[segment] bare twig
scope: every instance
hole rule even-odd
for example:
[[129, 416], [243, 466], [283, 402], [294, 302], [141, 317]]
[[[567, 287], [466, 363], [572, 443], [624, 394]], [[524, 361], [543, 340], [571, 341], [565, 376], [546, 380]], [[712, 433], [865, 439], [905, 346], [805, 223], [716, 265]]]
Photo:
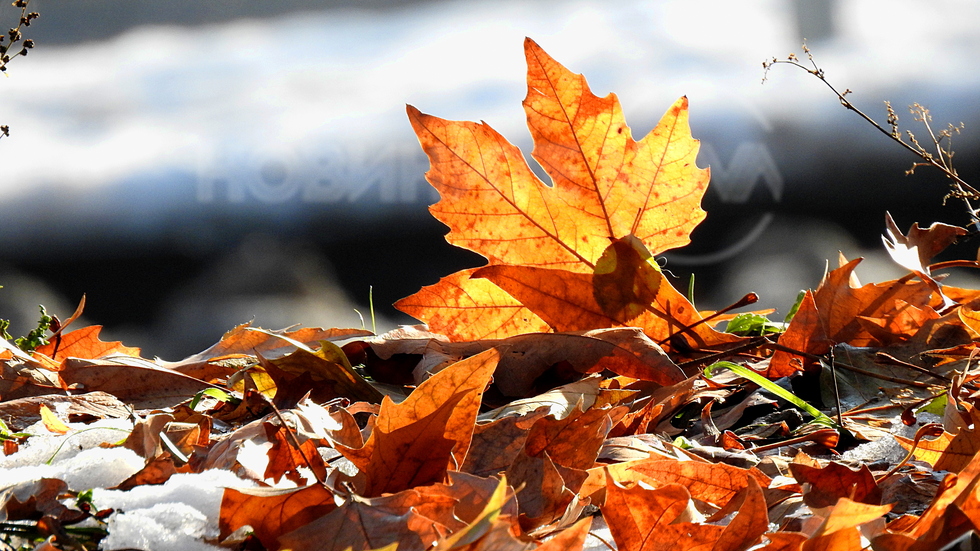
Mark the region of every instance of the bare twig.
[[[18, 25], [10, 28], [6, 34], [0, 34], [0, 73], [5, 73], [9, 62], [13, 57], [26, 56], [29, 50], [35, 47], [34, 40], [24, 37], [22, 28], [31, 26], [32, 21], [39, 17], [39, 13], [27, 11], [31, 0], [14, 0], [13, 6], [21, 9]], [[0, 125], [0, 139], [10, 136], [10, 129], [8, 125]]]
[[773, 58], [762, 63], [765, 71], [763, 82], [767, 80], [768, 72], [775, 64], [788, 64], [803, 70], [819, 79], [834, 93], [845, 108], [854, 112], [882, 133], [923, 160], [915, 163], [906, 173], [911, 175], [918, 166], [930, 166], [937, 169], [950, 179], [952, 189], [947, 196], [960, 199], [965, 203], [972, 224], [980, 231], [980, 212], [972, 206], [971, 200], [980, 200], [980, 192], [961, 178], [952, 165], [953, 152], [951, 144], [953, 134], [957, 134], [964, 128], [962, 123], [958, 126], [950, 125], [945, 129], [937, 133], [932, 129], [930, 111], [918, 103], [913, 104], [910, 108], [914, 120], [923, 123], [935, 149], [934, 153], [928, 150], [922, 145], [911, 131], [906, 130], [907, 142], [899, 128], [899, 118], [889, 102], [885, 101], [887, 116], [887, 129], [857, 107], [846, 97], [853, 92], [848, 88], [841, 92], [827, 80], [824, 70], [817, 65], [809, 48], [804, 43], [802, 47], [808, 59], [809, 65], [804, 64], [795, 54], [791, 54], [785, 59]]

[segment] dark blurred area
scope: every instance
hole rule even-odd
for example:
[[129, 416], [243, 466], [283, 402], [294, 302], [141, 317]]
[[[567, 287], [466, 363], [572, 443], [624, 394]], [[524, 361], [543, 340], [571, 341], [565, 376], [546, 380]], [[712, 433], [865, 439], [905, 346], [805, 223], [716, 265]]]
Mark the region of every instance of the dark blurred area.
[[[456, 270], [481, 264], [481, 257], [446, 244], [445, 229], [425, 209], [438, 198], [422, 178], [428, 164], [403, 113], [406, 101], [440, 117], [487, 121], [527, 153], [532, 149], [520, 105], [525, 90], [521, 38], [531, 36], [564, 65], [586, 75], [596, 94], [618, 93], [636, 139], [644, 136], [678, 95], [690, 96], [692, 134], [703, 142], [698, 164], [712, 167], [712, 182], [704, 201], [708, 219], [692, 234], [692, 245], [666, 254], [665, 266], [683, 290], [694, 273], [696, 305], [703, 309], [718, 309], [754, 290], [782, 317], [801, 288], [816, 286], [827, 263], [836, 268], [838, 254], [868, 257], [858, 272], [865, 282], [901, 275], [880, 246], [887, 210], [904, 230], [914, 222], [966, 223], [966, 210], [955, 199], [943, 204], [950, 185], [938, 172], [924, 167], [905, 175], [915, 158], [841, 106], [821, 82], [792, 67], [777, 66], [763, 86], [761, 60], [797, 51], [804, 37], [836, 86], [854, 89], [853, 101], [883, 123], [886, 98], [921, 140], [925, 131], [903, 108], [917, 101], [933, 108], [934, 129], [965, 122], [964, 134], [954, 136], [956, 168], [967, 182], [978, 182], [979, 78], [970, 68], [980, 49], [975, 30], [980, 7], [939, 4], [922, 21], [903, 16], [901, 4], [888, 7], [899, 32], [908, 27], [914, 47], [889, 46], [872, 9], [832, 1], [779, 0], [735, 8], [724, 2], [500, 2], [348, 0], [208, 1], [32, 0], [30, 8], [42, 14], [27, 33], [38, 45], [25, 59], [16, 59], [0, 85], [0, 124], [11, 124], [11, 137], [0, 140], [3, 198], [0, 211], [0, 317], [12, 319], [11, 332], [25, 334], [36, 320], [38, 302], [65, 318], [85, 293], [85, 322], [105, 324], [105, 335], [173, 361], [207, 347], [233, 326], [253, 319], [257, 325], [371, 326], [370, 292], [379, 331], [412, 320], [389, 305]], [[973, 258], [977, 244], [966, 243], [948, 255]], [[16, 12], [4, 6], [1, 24], [12, 22]], [[955, 281], [976, 284], [966, 272]]]

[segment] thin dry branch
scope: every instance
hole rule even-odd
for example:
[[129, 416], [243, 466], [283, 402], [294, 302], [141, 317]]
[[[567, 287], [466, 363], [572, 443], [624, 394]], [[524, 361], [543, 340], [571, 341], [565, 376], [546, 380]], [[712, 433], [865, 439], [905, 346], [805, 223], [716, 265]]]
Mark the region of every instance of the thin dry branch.
[[915, 103], [909, 107], [915, 121], [923, 123], [936, 152], [928, 151], [910, 130], [905, 131], [906, 141], [899, 127], [899, 118], [889, 101], [885, 101], [887, 115], [886, 126], [880, 124], [853, 104], [847, 97], [853, 91], [846, 89], [842, 92], [827, 80], [824, 70], [817, 65], [809, 48], [804, 42], [802, 48], [808, 59], [809, 66], [803, 63], [795, 54], [791, 54], [785, 59], [773, 58], [763, 62], [764, 71], [763, 82], [767, 80], [769, 70], [776, 64], [786, 64], [799, 68], [816, 77], [834, 93], [845, 108], [854, 112], [883, 134], [923, 160], [915, 163], [906, 173], [911, 175], [918, 166], [928, 166], [938, 169], [951, 180], [951, 192], [946, 196], [960, 199], [964, 202], [972, 224], [980, 231], [980, 212], [972, 206], [971, 200], [980, 199], [980, 192], [961, 178], [953, 166], [952, 135], [960, 132], [964, 126], [962, 122], [957, 126], [949, 124], [947, 128], [937, 133], [932, 129], [930, 111], [920, 104]]

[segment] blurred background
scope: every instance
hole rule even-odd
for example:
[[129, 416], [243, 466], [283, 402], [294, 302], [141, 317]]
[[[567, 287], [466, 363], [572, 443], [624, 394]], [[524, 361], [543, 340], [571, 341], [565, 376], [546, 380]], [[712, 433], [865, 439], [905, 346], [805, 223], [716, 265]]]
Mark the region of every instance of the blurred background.
[[[890, 211], [904, 232], [913, 222], [966, 224], [966, 211], [957, 201], [942, 202], [949, 186], [939, 174], [924, 168], [905, 176], [915, 158], [841, 106], [824, 84], [794, 67], [776, 66], [763, 85], [762, 61], [800, 51], [804, 37], [832, 84], [853, 90], [852, 102], [884, 125], [886, 98], [896, 107], [903, 127], [927, 137], [905, 108], [916, 101], [932, 110], [934, 129], [964, 122], [965, 130], [953, 140], [959, 174], [978, 184], [980, 4], [971, 0], [764, 0], [734, 3], [723, 0], [618, 1], [580, 0], [278, 0], [274, 2], [162, 0], [31, 0], [30, 9], [42, 13], [26, 35], [38, 44], [26, 58], [14, 59], [0, 84], [0, 124], [10, 125], [11, 136], [0, 141], [0, 317], [12, 319], [11, 333], [24, 334], [36, 324], [39, 302], [64, 319], [86, 293], [85, 322], [105, 324], [104, 335], [172, 361], [206, 348], [233, 326], [250, 320], [269, 329], [290, 325], [359, 327], [371, 325], [368, 301], [371, 287], [379, 331], [413, 321], [390, 307], [391, 303], [461, 268], [481, 265], [481, 257], [446, 244], [445, 229], [425, 209], [438, 198], [422, 177], [428, 165], [404, 113], [406, 102], [442, 118], [485, 121], [527, 152], [532, 148], [520, 101], [525, 96], [523, 37], [529, 36], [569, 69], [585, 74], [595, 94], [617, 93], [636, 139], [646, 134], [679, 95], [690, 97], [692, 133], [701, 140], [700, 165], [712, 167], [712, 182], [704, 201], [709, 218], [694, 232], [692, 245], [665, 255], [665, 264], [682, 290], [695, 273], [695, 302], [700, 309], [720, 308], [755, 290], [781, 320], [801, 288], [816, 287], [828, 261], [836, 268], [838, 254], [867, 257], [857, 272], [864, 283], [900, 276], [881, 246], [885, 211]], [[0, 24], [9, 26], [20, 13], [5, 3]], [[953, 274], [958, 285], [978, 285], [973, 273]], [[951, 253], [965, 258], [976, 254], [976, 242]]]

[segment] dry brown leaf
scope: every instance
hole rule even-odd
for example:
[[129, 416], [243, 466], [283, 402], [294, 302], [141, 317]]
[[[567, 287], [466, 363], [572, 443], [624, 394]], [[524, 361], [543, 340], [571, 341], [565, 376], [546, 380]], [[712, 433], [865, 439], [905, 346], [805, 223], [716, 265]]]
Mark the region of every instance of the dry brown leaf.
[[628, 469], [645, 477], [657, 486], [674, 483], [682, 484], [690, 491], [690, 495], [696, 499], [720, 506], [724, 505], [749, 484], [747, 478], [754, 478], [761, 487], [768, 487], [772, 480], [756, 468], [744, 469], [721, 463], [664, 460], [652, 458], [648, 460], [635, 462]]
[[85, 359], [97, 359], [112, 355], [121, 355], [138, 357], [141, 349], [125, 346], [120, 341], [106, 342], [100, 340], [99, 336], [102, 326], [95, 325], [78, 329], [61, 335], [61, 339], [54, 339], [49, 344], [38, 347], [35, 351], [35, 355], [42, 355], [54, 361], [70, 357]]
[[490, 350], [457, 363], [438, 373], [418, 387], [401, 404], [396, 404], [386, 397], [382, 402], [380, 412], [370, 436], [362, 448], [348, 448], [338, 444], [336, 448], [360, 469], [356, 482], [361, 495], [374, 496], [443, 481], [448, 469], [461, 465], [470, 445], [482, 394], [490, 379], [499, 357], [496, 351]]
[[864, 465], [856, 471], [836, 462], [831, 462], [825, 467], [821, 468], [798, 464], [790, 464], [789, 468], [794, 478], [801, 484], [809, 484], [809, 490], [805, 492], [803, 498], [805, 503], [812, 508], [820, 508], [833, 506], [841, 497], [846, 497], [856, 502], [880, 506], [882, 494], [873, 475], [868, 467]]
[[222, 540], [239, 528], [248, 525], [267, 549], [277, 549], [279, 536], [305, 525], [337, 508], [334, 502], [333, 494], [319, 484], [300, 488], [278, 489], [270, 488], [226, 489], [223, 495], [219, 517], [220, 536]]
[[59, 374], [66, 384], [87, 391], [102, 391], [112, 394], [122, 401], [131, 405], [136, 409], [153, 409], [171, 407], [191, 398], [202, 390], [217, 387], [200, 380], [160, 366], [151, 361], [136, 357], [115, 356], [93, 360], [70, 358], [63, 361], [63, 367]]
[[647, 489], [638, 484], [623, 488], [611, 477], [607, 477], [606, 498], [601, 510], [619, 550], [624, 551], [683, 551], [695, 549], [707, 549], [714, 545], [726, 529], [721, 526], [685, 522], [691, 496], [685, 487], [678, 484], [669, 484], [656, 489]]
[[[957, 473], [968, 465], [980, 449], [980, 427], [975, 426], [971, 428], [963, 428], [955, 435], [945, 431], [938, 437], [934, 439], [921, 439], [913, 452], [915, 458], [930, 464], [936, 470], [943, 470]], [[895, 439], [907, 450], [912, 450], [913, 441], [907, 438], [896, 435]]]
[[[856, 259], [827, 274], [813, 296], [813, 302], [803, 304], [780, 339], [779, 344], [813, 355], [824, 355], [834, 343], [846, 343], [856, 346], [881, 346], [912, 336], [905, 333], [901, 315], [911, 307], [923, 310], [942, 302], [934, 298], [932, 289], [929, 284], [907, 278], [857, 287], [851, 286], [851, 276], [861, 259]], [[800, 370], [809, 370], [815, 360], [779, 350], [772, 357], [768, 373], [770, 377], [790, 374]], [[869, 330], [869, 325], [861, 319], [882, 320], [873, 335]]]
[[507, 469], [523, 448], [529, 432], [536, 421], [547, 415], [547, 409], [543, 406], [536, 410], [521, 416], [513, 415], [476, 425], [470, 449], [459, 471], [481, 476], [492, 476]]
[[352, 495], [336, 509], [310, 523], [280, 537], [279, 542], [283, 549], [294, 551], [342, 551], [348, 549], [366, 550], [379, 548], [397, 543], [397, 549], [404, 551], [423, 551], [444, 532], [449, 529], [440, 521], [460, 524], [452, 515], [456, 500], [447, 494], [424, 494], [414, 490], [406, 490], [395, 494], [367, 499]]
[[178, 473], [173, 458], [168, 452], [163, 452], [161, 455], [149, 461], [142, 469], [111, 489], [125, 491], [141, 485], [155, 485], [164, 484], [173, 475]]

